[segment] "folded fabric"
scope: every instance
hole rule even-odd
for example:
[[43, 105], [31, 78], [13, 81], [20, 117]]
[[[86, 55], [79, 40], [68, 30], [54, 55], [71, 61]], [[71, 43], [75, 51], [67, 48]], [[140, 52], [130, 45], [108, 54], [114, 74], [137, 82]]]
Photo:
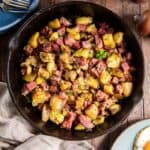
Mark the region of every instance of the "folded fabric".
[[[86, 141], [72, 141], [60, 140], [60, 139], [49, 136], [43, 135], [42, 134], [34, 135], [34, 130], [30, 124], [19, 114], [11, 100], [9, 93], [7, 89], [7, 85], [5, 83], [1, 82], [0, 83], [0, 137], [2, 137], [13, 140], [21, 142], [23, 142], [22, 144], [15, 148], [15, 150], [44, 150], [74, 150], [72, 149], [81, 150], [94, 150], [93, 146]], [[0, 149], [3, 145], [4, 144], [0, 142]]]

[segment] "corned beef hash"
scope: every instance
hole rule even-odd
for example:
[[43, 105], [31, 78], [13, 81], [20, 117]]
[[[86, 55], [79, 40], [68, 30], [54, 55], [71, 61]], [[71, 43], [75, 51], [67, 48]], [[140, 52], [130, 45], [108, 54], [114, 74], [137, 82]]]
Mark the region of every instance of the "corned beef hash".
[[32, 106], [35, 107], [41, 111], [41, 118], [43, 122], [50, 121], [65, 129], [86, 130], [92, 129], [97, 125], [102, 124], [108, 116], [117, 114], [121, 109], [120, 102], [131, 94], [133, 86], [133, 74], [134, 68], [132, 64], [132, 54], [127, 49], [125, 45], [124, 34], [121, 30], [116, 32], [106, 23], [100, 22], [95, 24], [92, 17], [86, 16], [81, 16], [71, 20], [64, 17], [57, 18], [51, 21], [43, 28], [32, 35], [24, 48], [25, 58], [21, 65], [21, 72], [24, 83], [22, 90], [22, 95], [31, 97]]

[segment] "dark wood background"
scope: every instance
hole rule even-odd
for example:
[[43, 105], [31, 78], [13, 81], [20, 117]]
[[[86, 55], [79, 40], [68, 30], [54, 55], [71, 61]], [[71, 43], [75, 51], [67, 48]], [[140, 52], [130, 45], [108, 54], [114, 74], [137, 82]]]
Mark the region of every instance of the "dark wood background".
[[[91, 140], [87, 140], [95, 147], [95, 150], [105, 150], [109, 149], [112, 143], [119, 133], [128, 126], [132, 123], [145, 118], [150, 118], [150, 101], [149, 97], [150, 91], [150, 56], [150, 37], [148, 38], [140, 38], [139, 36], [139, 41], [142, 47], [145, 59], [145, 71], [146, 69], [145, 76], [144, 91], [144, 95], [141, 101], [135, 108], [130, 115], [118, 129], [108, 135], [107, 134], [103, 136]], [[150, 0], [147, 0], [147, 2], [141, 4], [137, 4], [130, 1], [132, 0], [93, 0], [95, 3], [100, 4], [110, 9], [114, 12], [118, 14], [120, 16], [129, 24], [131, 28], [135, 29], [135, 24], [133, 21], [133, 16], [137, 14], [142, 14], [145, 10], [149, 8], [150, 10]], [[7, 55], [8, 51], [7, 46], [10, 38], [14, 35], [18, 28], [18, 26], [7, 34], [0, 36], [0, 81], [5, 81], [5, 74], [7, 59]], [[65, 0], [41, 0], [39, 8], [47, 7], [49, 5], [53, 3], [58, 3], [63, 1]]]

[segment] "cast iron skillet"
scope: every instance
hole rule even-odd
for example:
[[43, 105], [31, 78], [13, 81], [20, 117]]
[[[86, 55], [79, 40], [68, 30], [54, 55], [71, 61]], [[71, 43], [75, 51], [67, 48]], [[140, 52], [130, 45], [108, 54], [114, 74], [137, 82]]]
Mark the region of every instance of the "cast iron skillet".
[[[69, 2], [65, 2], [50, 6], [50, 7], [40, 11], [33, 15], [19, 30], [9, 44], [9, 55], [7, 69], [7, 78], [9, 91], [14, 102], [20, 112], [31, 124], [42, 132], [48, 135], [58, 137], [62, 139], [73, 140], [81, 140], [93, 138], [102, 135], [111, 131], [120, 125], [120, 124], [129, 114], [135, 105], [139, 102], [142, 97], [142, 88], [144, 76], [144, 63], [142, 51], [139, 45], [137, 40], [134, 35], [131, 31], [129, 27], [124, 23], [122, 19], [115, 14], [109, 10], [99, 5], [90, 2], [74, 1]], [[127, 44], [127, 48], [133, 53], [133, 62], [136, 68], [134, 86], [132, 94], [127, 100], [122, 100], [122, 111], [116, 115], [108, 118], [104, 124], [97, 126], [91, 131], [87, 132], [83, 131], [68, 131], [64, 129], [60, 128], [54, 124], [49, 121], [46, 125], [41, 121], [41, 117], [38, 111], [34, 108], [33, 108], [29, 102], [31, 100], [27, 97], [24, 97], [20, 94], [22, 83], [19, 64], [24, 56], [23, 53], [23, 47], [26, 43], [27, 39], [36, 31], [38, 31], [52, 19], [60, 16], [64, 16], [69, 18], [73, 18], [76, 16], [93, 16], [95, 21], [106, 22], [112, 26], [116, 31], [123, 31], [125, 34], [125, 39]]]

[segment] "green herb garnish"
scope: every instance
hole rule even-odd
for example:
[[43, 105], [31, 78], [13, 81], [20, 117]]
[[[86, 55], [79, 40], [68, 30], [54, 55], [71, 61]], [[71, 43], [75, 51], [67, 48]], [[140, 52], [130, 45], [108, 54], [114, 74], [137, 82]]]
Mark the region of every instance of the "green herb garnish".
[[105, 59], [108, 55], [108, 51], [107, 53], [104, 49], [100, 49], [96, 54], [96, 58], [99, 59]]

